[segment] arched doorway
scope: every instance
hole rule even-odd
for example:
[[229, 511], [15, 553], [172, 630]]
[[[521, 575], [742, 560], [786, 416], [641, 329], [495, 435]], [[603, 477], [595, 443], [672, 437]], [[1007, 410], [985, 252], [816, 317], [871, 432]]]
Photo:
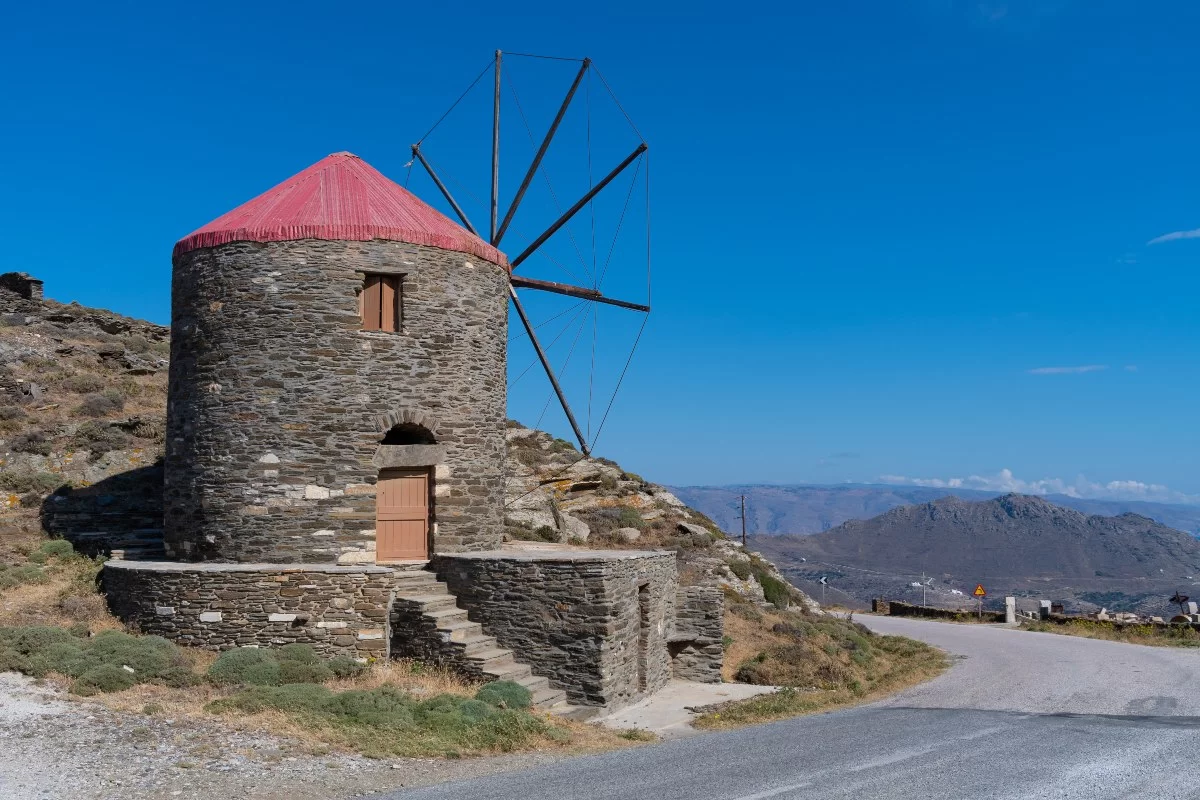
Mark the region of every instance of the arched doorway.
[[417, 423], [404, 422], [393, 425], [381, 439], [377, 461], [381, 468], [376, 489], [376, 562], [381, 563], [428, 559], [433, 527], [433, 466], [437, 458], [436, 439], [430, 430]]

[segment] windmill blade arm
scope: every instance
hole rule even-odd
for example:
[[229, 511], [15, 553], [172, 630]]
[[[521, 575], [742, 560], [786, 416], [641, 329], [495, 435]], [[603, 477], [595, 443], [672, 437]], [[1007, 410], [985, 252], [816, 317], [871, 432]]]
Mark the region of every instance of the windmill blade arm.
[[590, 450], [585, 437], [580, 428], [571, 410], [551, 365], [537, 337], [534, 329], [512, 285], [509, 289], [511, 299], [539, 359], [547, 375], [580, 445], [581, 451], [586, 455], [590, 456]]
[[414, 156], [420, 162], [464, 225], [472, 234], [479, 236], [478, 232], [466, 216], [447, 188], [422, 153], [418, 144], [414, 144], [411, 149]]
[[513, 275], [511, 281], [513, 287], [535, 289], [602, 303], [643, 312], [650, 312], [650, 306], [606, 297], [598, 290], [566, 284], [529, 278]]
[[554, 223], [519, 255], [511, 261], [511, 268], [515, 269], [541, 246], [547, 240], [552, 236], [626, 168], [648, 149], [648, 145], [643, 141], [635, 150], [570, 208]]
[[581, 67], [562, 103], [559, 110], [516, 193], [512, 202], [506, 213], [502, 223], [493, 237], [492, 246], [498, 246], [509, 226], [515, 213], [540, 165], [557, 130], [577, 90], [591, 63], [590, 59], [585, 58]]

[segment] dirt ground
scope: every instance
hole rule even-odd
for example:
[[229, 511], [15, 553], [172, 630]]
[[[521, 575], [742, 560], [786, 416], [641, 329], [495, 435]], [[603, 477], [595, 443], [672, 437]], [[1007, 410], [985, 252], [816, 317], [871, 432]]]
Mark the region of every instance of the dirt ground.
[[568, 757], [569, 751], [539, 752], [454, 760], [430, 759], [375, 760], [337, 753], [319, 755], [298, 741], [253, 731], [236, 731], [215, 721], [114, 711], [94, 703], [70, 699], [51, 687], [13, 673], [1, 673], [0, 686], [0, 796], [6, 800], [41, 800], [70, 797], [74, 800], [134, 800], [168, 798], [192, 800], [227, 800], [232, 797], [280, 798], [290, 800], [329, 800], [369, 796], [380, 792], [531, 767]]

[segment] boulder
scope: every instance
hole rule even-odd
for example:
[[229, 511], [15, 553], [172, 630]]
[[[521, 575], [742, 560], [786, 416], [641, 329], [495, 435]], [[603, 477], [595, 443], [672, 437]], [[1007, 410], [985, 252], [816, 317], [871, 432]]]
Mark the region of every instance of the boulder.
[[560, 532], [564, 541], [569, 541], [575, 539], [586, 541], [590, 535], [590, 527], [583, 521], [566, 513], [560, 513], [561, 523]]
[[633, 543], [637, 541], [641, 538], [641, 532], [635, 528], [627, 527], [618, 529], [614, 533], [615, 538], [626, 543]]
[[683, 534], [698, 538], [706, 539], [710, 539], [712, 535], [710, 531], [702, 526], [690, 523], [680, 522], [677, 525], [679, 531]]

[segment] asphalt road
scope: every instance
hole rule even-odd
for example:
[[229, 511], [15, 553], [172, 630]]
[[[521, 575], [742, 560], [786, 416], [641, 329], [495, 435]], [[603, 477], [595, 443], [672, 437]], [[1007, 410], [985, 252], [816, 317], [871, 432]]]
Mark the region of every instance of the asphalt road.
[[928, 641], [962, 658], [942, 677], [884, 701], [860, 708], [557, 763], [540, 768], [394, 794], [406, 800], [548, 800], [642, 798], [649, 800], [737, 800], [853, 798], [963, 798], [997, 800], [1139, 798], [1200, 798], [1200, 651], [1152, 648], [982, 626], [865, 617], [860, 620], [882, 633], [899, 633]]

